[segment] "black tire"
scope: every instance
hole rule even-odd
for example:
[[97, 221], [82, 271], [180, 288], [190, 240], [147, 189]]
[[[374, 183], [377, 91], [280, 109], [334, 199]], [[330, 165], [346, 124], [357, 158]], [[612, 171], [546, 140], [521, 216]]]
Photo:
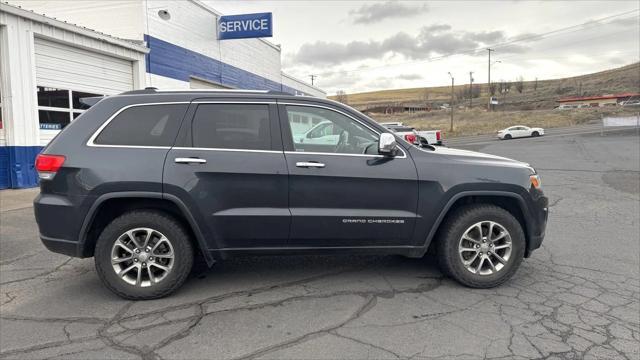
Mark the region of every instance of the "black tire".
[[507, 133], [504, 137], [504, 139], [508, 140], [511, 139], [512, 139], [512, 135], [508, 134]]
[[[190, 273], [194, 259], [193, 248], [186, 230], [176, 219], [163, 212], [151, 210], [135, 210], [123, 214], [112, 221], [102, 232], [97, 241], [94, 257], [96, 268], [99, 276], [107, 288], [120, 297], [131, 300], [144, 300], [161, 298], [177, 290], [184, 282]], [[142, 227], [151, 228], [163, 234], [170, 242], [174, 252], [173, 266], [164, 279], [151, 286], [143, 287], [130, 284], [117, 275], [111, 263], [111, 249], [118, 238], [126, 232], [132, 229]]]
[[[504, 209], [493, 205], [478, 204], [461, 207], [448, 217], [443, 224], [437, 240], [439, 261], [440, 267], [444, 274], [454, 279], [465, 286], [476, 288], [490, 288], [500, 285], [510, 279], [517, 270], [523, 259], [526, 245], [524, 233], [520, 224], [516, 218]], [[511, 255], [502, 269], [490, 275], [480, 275], [467, 270], [460, 257], [458, 248], [459, 242], [466, 230], [473, 225], [482, 221], [493, 221], [504, 227], [510, 233], [512, 246]]]
[[538, 137], [540, 135], [539, 132], [535, 131], [532, 133], [532, 137]]

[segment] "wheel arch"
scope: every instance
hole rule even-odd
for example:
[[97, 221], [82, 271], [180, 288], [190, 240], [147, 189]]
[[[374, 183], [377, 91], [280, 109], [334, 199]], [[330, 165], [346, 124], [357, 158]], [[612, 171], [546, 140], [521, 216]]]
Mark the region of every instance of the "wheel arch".
[[172, 195], [152, 192], [117, 192], [103, 195], [97, 198], [90, 208], [80, 229], [79, 249], [81, 257], [89, 257], [93, 256], [97, 239], [104, 227], [116, 217], [124, 212], [133, 210], [144, 209], [162, 210], [170, 214], [183, 223], [194, 243], [199, 248], [209, 267], [215, 262], [211, 254], [208, 250], [204, 236], [199, 226], [185, 204], [178, 198]]
[[[424, 243], [422, 256], [426, 253], [430, 246], [436, 238], [446, 218], [455, 211], [462, 206], [470, 204], [493, 204], [506, 210], [514, 216], [522, 226], [525, 237], [525, 241], [527, 245], [526, 250], [531, 239], [530, 230], [530, 224], [528, 223], [529, 213], [525, 201], [522, 196], [516, 193], [507, 191], [462, 191], [452, 196], [447, 202], [436, 219]], [[527, 250], [525, 257], [530, 256]]]

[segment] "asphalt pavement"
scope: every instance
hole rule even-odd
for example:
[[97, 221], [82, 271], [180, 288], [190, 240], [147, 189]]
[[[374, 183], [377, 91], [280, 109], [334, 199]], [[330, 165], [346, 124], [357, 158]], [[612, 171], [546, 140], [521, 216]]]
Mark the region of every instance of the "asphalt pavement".
[[499, 141], [488, 139], [460, 141], [455, 146], [525, 160], [538, 169], [551, 202], [549, 223], [543, 247], [527, 259], [511, 281], [498, 288], [487, 290], [468, 289], [442, 276], [432, 258], [408, 259], [398, 256], [337, 256], [249, 257], [221, 262], [208, 271], [195, 272], [182, 289], [166, 299], [141, 302], [123, 301], [101, 286], [91, 259], [73, 259], [48, 252], [39, 241], [30, 201], [34, 192], [22, 192], [24, 206], [20, 206], [13, 193], [1, 192], [0, 197], [15, 199], [0, 214], [0, 358], [129, 359], [377, 359], [466, 359], [487, 358], [640, 359], [640, 140], [635, 130], [585, 133], [576, 129], [555, 136]]

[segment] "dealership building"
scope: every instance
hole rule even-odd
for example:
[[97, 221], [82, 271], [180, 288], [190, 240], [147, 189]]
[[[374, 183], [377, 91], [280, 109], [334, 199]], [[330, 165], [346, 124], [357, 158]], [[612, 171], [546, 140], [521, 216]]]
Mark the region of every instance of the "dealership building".
[[86, 109], [79, 99], [86, 97], [117, 94], [126, 91], [148, 87], [164, 89], [248, 89], [271, 90], [300, 95], [325, 97], [326, 93], [320, 89], [282, 72], [280, 47], [262, 38], [222, 40], [218, 38], [218, 20], [223, 15], [198, 0], [178, 1], [154, 0], [77, 1], [11, 0], [0, 4], [0, 189], [37, 186], [37, 175], [34, 169], [35, 156], [58, 132]]

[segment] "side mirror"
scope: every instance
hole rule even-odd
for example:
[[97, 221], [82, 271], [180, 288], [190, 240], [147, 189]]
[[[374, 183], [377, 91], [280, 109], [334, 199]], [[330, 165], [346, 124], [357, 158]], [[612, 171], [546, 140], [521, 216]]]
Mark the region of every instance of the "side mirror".
[[396, 140], [394, 135], [390, 133], [381, 133], [378, 144], [378, 150], [380, 154], [391, 156], [395, 155], [397, 149], [397, 145]]

